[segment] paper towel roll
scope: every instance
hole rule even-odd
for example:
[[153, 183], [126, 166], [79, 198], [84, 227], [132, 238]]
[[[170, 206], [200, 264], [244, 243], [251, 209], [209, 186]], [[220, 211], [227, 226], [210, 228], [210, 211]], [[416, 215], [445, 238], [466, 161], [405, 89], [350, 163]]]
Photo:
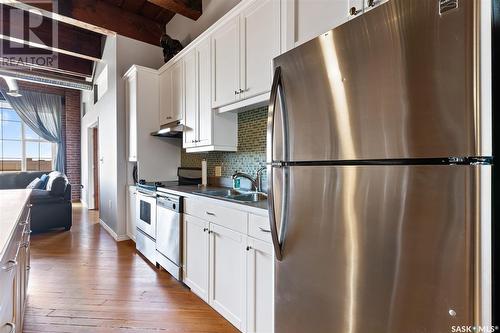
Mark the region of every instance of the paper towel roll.
[[204, 160], [202, 160], [202, 185], [205, 186], [207, 185], [207, 162], [204, 158]]

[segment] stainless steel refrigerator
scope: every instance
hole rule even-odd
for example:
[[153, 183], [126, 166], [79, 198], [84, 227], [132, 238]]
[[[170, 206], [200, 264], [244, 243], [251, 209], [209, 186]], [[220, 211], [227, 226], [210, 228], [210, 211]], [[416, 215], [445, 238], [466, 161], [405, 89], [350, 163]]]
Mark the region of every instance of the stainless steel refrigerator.
[[491, 62], [491, 2], [466, 0], [391, 0], [386, 3], [274, 59], [275, 70], [268, 119], [269, 210], [275, 254], [275, 333], [337, 332], [342, 333], [450, 333], [455, 326], [491, 325], [491, 165], [492, 157]]

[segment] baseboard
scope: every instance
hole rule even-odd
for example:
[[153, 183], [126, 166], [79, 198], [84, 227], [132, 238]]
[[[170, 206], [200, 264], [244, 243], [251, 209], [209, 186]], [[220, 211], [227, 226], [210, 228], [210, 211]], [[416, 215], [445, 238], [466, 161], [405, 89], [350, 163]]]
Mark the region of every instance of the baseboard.
[[133, 235], [128, 232], [127, 233], [128, 238], [135, 242], [136, 242], [135, 235]]
[[131, 239], [126, 235], [117, 235], [104, 221], [100, 219], [99, 222], [102, 227], [112, 236], [115, 241], [119, 242]]

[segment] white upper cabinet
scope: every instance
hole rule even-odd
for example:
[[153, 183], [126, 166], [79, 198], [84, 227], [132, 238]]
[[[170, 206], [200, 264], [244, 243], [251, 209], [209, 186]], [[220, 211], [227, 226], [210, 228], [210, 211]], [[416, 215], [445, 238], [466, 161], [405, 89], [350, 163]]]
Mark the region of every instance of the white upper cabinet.
[[212, 33], [212, 58], [213, 68], [212, 107], [224, 112], [265, 101], [270, 90], [272, 81], [272, 59], [281, 53], [280, 36], [281, 27], [280, 0], [257, 0], [255, 1], [245, 1], [241, 9], [235, 16], [230, 18]]
[[310, 40], [327, 31], [344, 23], [349, 19], [351, 6], [350, 5], [351, 0], [283, 0], [283, 10], [282, 14], [284, 19], [284, 37], [286, 50], [289, 50], [305, 42]]
[[128, 111], [128, 128], [129, 132], [128, 141], [128, 157], [129, 161], [133, 162], [137, 162], [137, 75], [134, 74], [127, 78], [127, 81], [125, 89], [126, 93], [126, 107]]
[[184, 75], [183, 58], [173, 65], [172, 72], [172, 117], [173, 117], [172, 121], [177, 121], [182, 119], [184, 112], [184, 101], [185, 103], [184, 94]]
[[172, 67], [171, 67], [160, 73], [159, 78], [159, 116], [160, 125], [164, 125], [173, 121], [172, 95]]
[[159, 88], [160, 102], [159, 109], [160, 125], [182, 120], [184, 112], [184, 76], [183, 59], [181, 59], [163, 71], [160, 72], [159, 79]]
[[212, 140], [213, 124], [213, 116], [211, 96], [211, 54], [210, 39], [207, 38], [197, 46], [196, 50], [198, 65], [198, 69], [199, 94], [198, 98], [199, 102], [198, 123], [198, 139], [197, 146], [207, 146], [212, 145], [213, 139]]
[[196, 49], [193, 49], [183, 58], [185, 83], [184, 90], [185, 88], [185, 110], [184, 121], [185, 129], [183, 135], [183, 148], [195, 147], [197, 140], [197, 132], [198, 104], [198, 92], [197, 57]]
[[230, 20], [213, 32], [211, 37], [212, 43], [212, 60], [213, 66], [212, 106], [214, 108], [229, 104], [238, 100], [240, 91], [239, 59], [240, 41], [240, 34], [239, 15]]
[[240, 16], [241, 32], [241, 93], [240, 98], [247, 98], [269, 92], [272, 82], [272, 59], [280, 54], [280, 1], [274, 0], [260, 0], [254, 2], [242, 11]]
[[128, 153], [129, 161], [137, 162], [138, 170], [138, 179], [177, 179], [176, 171], [180, 164], [180, 142], [177, 140], [162, 140], [155, 137], [151, 136], [151, 132], [156, 132], [159, 128], [160, 111], [159, 104], [160, 99], [158, 86], [160, 86], [158, 71], [154, 69], [133, 65], [124, 76], [126, 97], [126, 108], [128, 135]]
[[221, 114], [212, 110], [211, 89], [211, 64], [211, 48], [210, 37], [202, 41], [192, 50], [183, 57], [184, 65], [185, 84], [184, 89], [185, 107], [184, 124], [186, 128], [183, 134], [183, 146], [187, 152], [199, 152], [220, 150], [223, 151], [237, 151], [237, 116], [234, 114]]

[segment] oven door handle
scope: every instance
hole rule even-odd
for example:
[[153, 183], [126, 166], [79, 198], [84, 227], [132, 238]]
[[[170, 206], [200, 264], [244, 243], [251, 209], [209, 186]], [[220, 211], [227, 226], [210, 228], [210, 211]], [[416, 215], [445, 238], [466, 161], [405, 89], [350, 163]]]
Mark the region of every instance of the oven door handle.
[[142, 196], [153, 198], [155, 198], [156, 200], [157, 196], [155, 195], [147, 194], [143, 192], [140, 192], [139, 190], [139, 195]]

